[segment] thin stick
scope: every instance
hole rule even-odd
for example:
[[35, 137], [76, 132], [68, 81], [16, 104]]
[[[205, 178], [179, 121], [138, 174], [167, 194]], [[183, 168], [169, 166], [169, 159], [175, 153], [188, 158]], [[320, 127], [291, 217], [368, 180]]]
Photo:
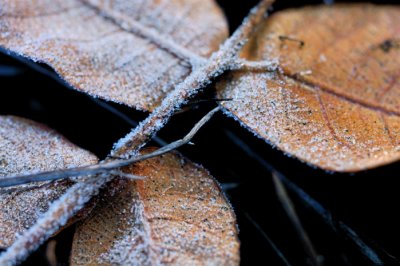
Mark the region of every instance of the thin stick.
[[159, 107], [155, 109], [153, 113], [131, 132], [115, 144], [114, 149], [111, 153], [112, 156], [121, 157], [128, 157], [133, 155], [144, 146], [148, 139], [164, 126], [165, 124], [174, 113], [178, 109], [205, 87], [211, 83], [213, 79], [230, 69], [228, 68], [234, 63], [238, 53], [243, 46], [250, 35], [263, 18], [266, 11], [274, 0], [264, 0], [251, 10], [249, 16], [245, 19], [243, 23], [225, 43], [221, 47], [217, 52], [213, 53], [207, 63], [197, 68], [164, 99]]
[[272, 177], [278, 197], [285, 211], [297, 232], [305, 250], [311, 260], [312, 265], [318, 266], [322, 265], [318, 258], [319, 257], [315, 250], [315, 249], [298, 216], [296, 212], [293, 204], [286, 191], [286, 190], [278, 176], [277, 172], [272, 172]]
[[[227, 130], [225, 132], [230, 139], [250, 157], [252, 158], [265, 168], [268, 172], [276, 172], [280, 174], [278, 176], [289, 190], [296, 194], [304, 205], [312, 210], [321, 217], [324, 221], [333, 231], [337, 232], [338, 230], [342, 231], [349, 240], [353, 242], [353, 243], [365, 257], [375, 265], [383, 265], [383, 260], [379, 257], [377, 252], [362, 239], [358, 235], [355, 231], [343, 222], [334, 220], [333, 215], [318, 202], [309, 195], [303, 190], [283, 175], [278, 172], [272, 165], [255, 153], [252, 149], [233, 133]], [[379, 250], [384, 254], [388, 256], [388, 260], [398, 264], [398, 260], [393, 256], [380, 248]]]
[[133, 157], [129, 159], [106, 161], [100, 163], [87, 166], [51, 171], [19, 176], [11, 176], [0, 179], [0, 187], [7, 187], [25, 184], [34, 182], [51, 181], [57, 180], [69, 177], [84, 176], [102, 173], [107, 173], [107, 171], [130, 165], [134, 163], [165, 154], [182, 146], [190, 142], [190, 141], [205, 123], [207, 123], [211, 118], [221, 107], [216, 107], [201, 119], [191, 130], [186, 136], [179, 140], [173, 142], [151, 153]]
[[283, 264], [287, 266], [291, 266], [291, 265], [283, 254], [282, 252], [271, 239], [267, 234], [260, 226], [247, 212], [243, 212], [243, 213], [245, 216], [251, 223], [261, 234], [266, 240], [271, 247], [276, 253], [280, 259], [281, 259]]
[[[347, 225], [341, 221], [334, 221], [333, 215], [314, 199], [299, 187], [285, 177], [281, 175], [279, 177], [289, 190], [296, 194], [297, 196], [305, 206], [309, 208], [319, 215], [330, 228], [335, 232], [342, 231], [348, 239], [349, 239], [357, 246], [359, 250], [369, 261], [375, 265], [382, 265], [384, 264], [382, 260], [377, 253], [360, 238], [356, 232]], [[397, 259], [396, 259], [391, 255], [382, 250], [382, 252], [386, 253], [390, 258], [398, 263]]]
[[[92, 196], [96, 195], [101, 187], [107, 182], [113, 179], [115, 172], [111, 170], [111, 173], [104, 171], [113, 169], [128, 165], [139, 160], [136, 158], [132, 158], [128, 160], [119, 160], [106, 162], [102, 164], [94, 165], [92, 171], [102, 170], [97, 176], [91, 176], [84, 178], [83, 182], [78, 182], [71, 187], [66, 193], [62, 195], [59, 199], [52, 203], [46, 214], [39, 218], [35, 224], [21, 235], [0, 257], [0, 265], [14, 265], [27, 257], [31, 251], [35, 250], [40, 244], [57, 231], [59, 227], [63, 226], [75, 213], [83, 207], [86, 202], [90, 200]], [[150, 154], [140, 156], [141, 161], [142, 160], [161, 155], [177, 148], [189, 142], [199, 130], [220, 108], [216, 107], [200, 120], [185, 137], [168, 145], [161, 148]], [[65, 176], [66, 171], [61, 171], [60, 175]], [[67, 174], [69, 176], [73, 171]], [[40, 174], [36, 176], [40, 178]], [[86, 173], [92, 173], [89, 171]]]
[[[116, 144], [110, 156], [122, 157], [124, 156], [128, 157], [137, 154], [149, 139], [165, 125], [173, 114], [179, 108], [211, 82], [213, 78], [217, 77], [227, 70], [246, 40], [257, 26], [262, 20], [267, 9], [272, 4], [273, 0], [262, 0], [259, 5], [252, 9], [249, 16], [245, 19], [243, 23], [227, 41], [222, 46], [219, 51], [215, 52], [207, 61], [207, 63], [194, 70], [182, 83], [178, 84], [172, 93], [162, 101], [161, 105], [146, 119], [134, 130]], [[113, 179], [112, 175], [100, 174], [96, 176], [87, 177], [84, 182], [80, 182], [75, 184], [67, 190], [65, 194], [51, 204], [49, 210], [41, 216], [32, 227], [20, 235], [17, 239], [5, 252], [0, 255], [0, 265], [14, 265], [23, 260], [33, 251], [52, 235], [83, 207], [91, 198], [99, 192], [100, 188]]]

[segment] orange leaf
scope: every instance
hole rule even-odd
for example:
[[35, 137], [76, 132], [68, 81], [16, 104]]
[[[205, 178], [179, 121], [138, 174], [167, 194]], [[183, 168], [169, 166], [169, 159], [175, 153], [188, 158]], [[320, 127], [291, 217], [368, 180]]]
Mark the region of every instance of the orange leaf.
[[101, 199], [93, 212], [93, 216], [79, 225], [74, 238], [71, 259], [72, 265], [129, 265], [133, 264], [144, 265], [172, 264], [177, 265], [239, 265], [239, 245], [235, 217], [232, 209], [215, 181], [205, 169], [188, 161], [176, 153], [172, 153], [137, 163], [126, 172], [146, 177], [145, 179], [136, 181], [130, 180], [123, 185], [119, 184], [122, 189], [112, 196], [106, 196]]
[[233, 98], [233, 101], [222, 103], [225, 108], [246, 126], [258, 135], [287, 153], [295, 156], [304, 161], [328, 170], [351, 172], [383, 165], [400, 159], [400, 49], [399, 45], [400, 25], [400, 8], [396, 6], [378, 6], [363, 4], [353, 5], [321, 6], [290, 10], [276, 13], [264, 23], [244, 49], [242, 56], [249, 60], [263, 60], [276, 63], [278, 67], [277, 71], [233, 72], [218, 87], [218, 95], [223, 98]]
[[[53, 170], [79, 166], [96, 163], [97, 159], [93, 154], [77, 147], [55, 132], [44, 126], [34, 122], [25, 119], [9, 116], [0, 116], [0, 178], [4, 176], [26, 174], [36, 172]], [[0, 248], [5, 248], [13, 243], [17, 234], [21, 233], [34, 224], [38, 217], [48, 209], [49, 204], [63, 194], [74, 182], [70, 180], [63, 180], [55, 182], [46, 182], [34, 183], [7, 188], [0, 188]]]

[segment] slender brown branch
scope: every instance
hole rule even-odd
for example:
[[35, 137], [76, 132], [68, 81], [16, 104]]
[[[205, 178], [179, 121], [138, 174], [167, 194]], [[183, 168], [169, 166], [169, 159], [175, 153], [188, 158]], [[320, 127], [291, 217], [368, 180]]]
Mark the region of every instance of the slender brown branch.
[[285, 188], [278, 176], [277, 172], [272, 172], [272, 176], [276, 191], [279, 199], [285, 211], [296, 230], [298, 234], [300, 239], [303, 243], [304, 248], [312, 262], [312, 265], [319, 266], [323, 264], [319, 261], [319, 257], [309, 237], [301, 223], [301, 222], [296, 212], [293, 204], [287, 193]]
[[[242, 47], [252, 32], [262, 20], [268, 7], [272, 4], [273, 0], [262, 0], [259, 5], [252, 9], [249, 16], [245, 19], [243, 23], [235, 32], [221, 47], [219, 51], [215, 52], [208, 60], [193, 71], [182, 83], [178, 84], [170, 95], [166, 97], [158, 108], [134, 130], [116, 144], [110, 156], [127, 158], [138, 153], [148, 140], [165, 125], [176, 110], [186, 103], [203, 88], [211, 83], [214, 78], [220, 75], [227, 70], [237, 56], [238, 52]], [[84, 178], [84, 182], [78, 182], [68, 189], [64, 195], [50, 205], [49, 210], [29, 229], [20, 235], [17, 239], [5, 252], [0, 255], [0, 265], [14, 265], [23, 260], [33, 251], [52, 235], [83, 207], [91, 198], [99, 192], [100, 188], [113, 179], [113, 176], [101, 173], [97, 175]]]
[[205, 123], [207, 123], [211, 118], [219, 109], [219, 107], [217, 107], [212, 110], [198, 122], [184, 138], [173, 142], [151, 153], [146, 154], [133, 157], [129, 159], [106, 161], [100, 163], [87, 166], [51, 171], [19, 176], [11, 176], [0, 179], [0, 187], [7, 187], [30, 183], [35, 182], [56, 180], [71, 177], [92, 175], [102, 173], [106, 173], [107, 171], [122, 167], [167, 153], [180, 147], [190, 142], [190, 141]]

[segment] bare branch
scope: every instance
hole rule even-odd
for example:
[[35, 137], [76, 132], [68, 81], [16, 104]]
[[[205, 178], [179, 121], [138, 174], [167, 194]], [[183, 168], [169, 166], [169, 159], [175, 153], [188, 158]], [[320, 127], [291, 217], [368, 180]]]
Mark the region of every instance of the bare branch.
[[245, 43], [247, 39], [263, 18], [268, 8], [273, 2], [273, 0], [263, 0], [255, 7], [250, 11], [250, 15], [245, 19], [243, 23], [221, 47], [217, 52], [213, 53], [207, 63], [194, 70], [182, 83], [178, 84], [174, 90], [164, 99], [159, 107], [155, 109], [151, 115], [141, 123], [131, 132], [115, 144], [114, 149], [111, 154], [112, 156], [127, 157], [134, 155], [139, 150], [140, 150], [152, 135], [163, 127], [175, 111], [188, 102], [188, 100], [199, 92], [207, 85], [211, 83], [213, 79], [229, 69], [237, 57], [238, 53]]
[[151, 153], [133, 157], [129, 159], [104, 161], [98, 164], [80, 167], [58, 170], [20, 176], [11, 176], [0, 179], [0, 187], [7, 187], [36, 182], [56, 180], [71, 177], [93, 175], [103, 173], [107, 174], [107, 171], [130, 165], [134, 163], [164, 154], [176, 149], [188, 143], [205, 123], [210, 120], [213, 115], [220, 109], [216, 107], [200, 120], [184, 138], [173, 142]]
[[[267, 9], [273, 2], [273, 0], [262, 0], [257, 6], [250, 11], [250, 15], [245, 19], [243, 23], [235, 32], [221, 47], [219, 51], [215, 52], [205, 63], [195, 68], [193, 72], [181, 83], [176, 86], [172, 93], [162, 101], [161, 105], [146, 119], [134, 130], [125, 137], [120, 140], [114, 147], [111, 156], [127, 158], [138, 153], [148, 140], [165, 125], [173, 114], [178, 109], [199, 92], [215, 78], [227, 70], [237, 56], [238, 51], [242, 48], [248, 38], [253, 31], [262, 20]], [[102, 174], [85, 178], [84, 182], [77, 183], [67, 190], [65, 194], [56, 201], [52, 203], [49, 209], [33, 226], [22, 234], [5, 252], [0, 255], [0, 265], [14, 265], [23, 260], [34, 250], [46, 240], [62, 226], [94, 196], [98, 193], [100, 188], [108, 182], [112, 180], [113, 176]]]
[[[112, 170], [111, 174], [105, 171], [104, 165], [107, 165], [107, 169], [113, 169], [125, 166], [138, 161], [137, 157], [127, 160], [119, 160], [106, 162], [102, 164], [93, 166], [94, 169], [101, 167], [101, 173], [96, 176], [89, 176], [84, 178], [83, 182], [79, 182], [74, 185], [63, 195], [57, 200], [52, 203], [48, 211], [30, 228], [21, 235], [0, 257], [0, 265], [14, 265], [28, 256], [30, 252], [34, 250], [49, 237], [55, 233], [59, 227], [65, 225], [69, 218], [73, 216], [79, 210], [84, 207], [84, 204], [90, 200], [92, 196], [96, 195], [101, 187], [106, 183], [112, 180], [116, 172]], [[177, 148], [189, 142], [199, 130], [220, 108], [216, 107], [200, 120], [185, 137], [168, 145], [161, 148], [150, 154], [140, 156], [141, 160], [161, 155]], [[138, 179], [142, 177], [132, 177]]]

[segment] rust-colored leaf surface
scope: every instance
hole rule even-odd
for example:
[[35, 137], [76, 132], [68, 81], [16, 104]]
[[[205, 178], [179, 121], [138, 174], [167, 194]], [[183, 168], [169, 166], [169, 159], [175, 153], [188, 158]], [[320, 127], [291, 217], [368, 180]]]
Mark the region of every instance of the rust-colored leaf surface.
[[[73, 167], [96, 163], [97, 159], [94, 155], [74, 145], [52, 130], [40, 124], [24, 119], [11, 116], [0, 116], [0, 178], [5, 176], [31, 173]], [[69, 180], [63, 180], [55, 182], [43, 182], [7, 188], [0, 188], [0, 248], [5, 248], [12, 244], [17, 234], [22, 232], [30, 227], [36, 221], [38, 217], [48, 209], [49, 204], [60, 196], [73, 182]]]
[[91, 217], [78, 226], [74, 238], [71, 259], [72, 265], [219, 265], [239, 265], [239, 245], [235, 217], [232, 209], [215, 181], [205, 169], [188, 161], [175, 153], [173, 153], [138, 163], [127, 172], [146, 177], [146, 179], [135, 181], [120, 180], [120, 182], [126, 182], [121, 190], [111, 197], [103, 197], [95, 208]]
[[134, 0], [130, 1], [120, 0], [107, 1], [97, 0], [0, 0], [0, 46], [8, 50], [47, 64], [54, 68], [62, 78], [75, 88], [95, 96], [129, 105], [139, 109], [152, 110], [172, 87], [184, 79], [191, 71], [191, 59], [177, 55], [176, 51], [207, 57], [214, 51], [227, 36], [227, 26], [224, 16], [214, 0]]
[[318, 6], [280, 12], [267, 19], [260, 29], [244, 49], [242, 56], [250, 60], [264, 60], [278, 65], [277, 71], [235, 72], [228, 76], [226, 81], [218, 85], [219, 97], [235, 99], [222, 104], [227, 111], [259, 136], [290, 155], [295, 156], [304, 161], [328, 170], [341, 171], [357, 171], [386, 164], [400, 159], [400, 45], [400, 8], [396, 6], [378, 6], [361, 4], [357, 5]]

